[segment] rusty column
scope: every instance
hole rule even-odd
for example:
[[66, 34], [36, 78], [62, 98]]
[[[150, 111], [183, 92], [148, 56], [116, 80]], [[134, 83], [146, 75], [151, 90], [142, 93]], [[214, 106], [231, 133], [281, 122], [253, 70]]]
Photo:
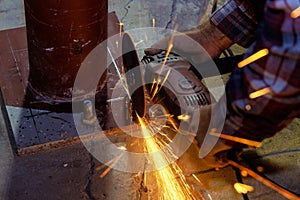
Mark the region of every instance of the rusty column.
[[63, 102], [71, 102], [72, 89], [76, 75], [81, 64], [85, 58], [95, 46], [103, 41], [107, 38], [107, 27], [108, 5], [107, 0], [48, 0], [44, 1], [38, 0], [24, 0], [25, 8], [26, 21], [29, 58], [30, 67], [29, 80], [26, 102], [30, 104], [33, 102], [41, 102], [52, 105], [58, 105]]

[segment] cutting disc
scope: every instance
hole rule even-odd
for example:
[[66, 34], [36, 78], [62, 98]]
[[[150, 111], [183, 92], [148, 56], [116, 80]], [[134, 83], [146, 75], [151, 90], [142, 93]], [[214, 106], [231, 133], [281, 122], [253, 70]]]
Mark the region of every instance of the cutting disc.
[[128, 33], [124, 33], [123, 35], [122, 42], [122, 57], [124, 68], [126, 79], [127, 86], [130, 94], [131, 96], [131, 106], [130, 104], [131, 110], [131, 114], [134, 121], [138, 122], [137, 115], [142, 118], [145, 116], [146, 112], [146, 101], [144, 84], [141, 69], [140, 63], [136, 50], [135, 46], [132, 39]]

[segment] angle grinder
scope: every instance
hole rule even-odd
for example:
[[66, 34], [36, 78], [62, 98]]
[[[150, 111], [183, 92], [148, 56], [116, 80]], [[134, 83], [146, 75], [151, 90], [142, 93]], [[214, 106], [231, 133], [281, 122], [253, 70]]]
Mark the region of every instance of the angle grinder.
[[215, 101], [205, 85], [201, 81], [201, 77], [198, 77], [194, 70], [193, 65], [180, 56], [173, 53], [169, 53], [168, 56], [166, 51], [162, 51], [155, 55], [145, 55], [140, 61], [138, 58], [133, 41], [128, 33], [124, 33], [122, 40], [122, 56], [127, 86], [130, 94], [130, 105], [128, 105], [132, 119], [134, 122], [138, 123], [137, 116], [144, 117], [149, 117], [151, 114], [147, 108], [147, 104], [159, 104], [162, 106], [165, 113], [172, 116], [175, 121], [181, 117], [178, 116], [193, 116], [193, 112], [197, 109], [202, 106], [208, 105]]

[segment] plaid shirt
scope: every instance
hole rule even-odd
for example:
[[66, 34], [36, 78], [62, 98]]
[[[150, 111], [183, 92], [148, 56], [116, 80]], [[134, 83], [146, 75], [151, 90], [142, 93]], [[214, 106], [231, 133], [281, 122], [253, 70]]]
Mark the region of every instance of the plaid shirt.
[[[260, 50], [266, 48], [270, 51], [268, 55], [240, 69], [237, 68], [232, 74], [226, 86], [227, 114], [224, 127], [221, 131], [228, 134], [259, 141], [271, 136], [285, 127], [297, 116], [300, 114], [300, 17], [293, 19], [290, 15], [291, 12], [300, 6], [300, 0], [229, 0], [211, 16], [211, 22], [217, 26], [221, 31], [235, 42], [245, 47], [249, 47], [245, 57], [247, 57]], [[271, 92], [254, 99], [249, 98], [249, 94], [264, 88], [270, 88]]]

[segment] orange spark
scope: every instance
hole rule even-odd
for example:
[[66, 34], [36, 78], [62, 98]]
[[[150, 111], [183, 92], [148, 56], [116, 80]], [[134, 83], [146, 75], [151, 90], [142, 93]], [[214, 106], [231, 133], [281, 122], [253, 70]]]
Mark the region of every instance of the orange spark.
[[113, 161], [111, 165], [109, 166], [108, 167], [99, 177], [102, 178], [104, 178], [112, 169], [117, 163], [124, 154], [124, 153], [120, 154], [119, 156], [112, 160]]
[[248, 175], [247, 171], [243, 170], [242, 169], [241, 174], [243, 177], [247, 177]]
[[[146, 122], [138, 116], [139, 121], [141, 126], [141, 130], [145, 139], [145, 146], [149, 154], [149, 158], [150, 158], [153, 165], [157, 171], [155, 171], [156, 181], [157, 179], [158, 188], [160, 189], [159, 193], [160, 199], [166, 199], [164, 200], [175, 199], [181, 200], [192, 199], [197, 199], [192, 195], [191, 190], [189, 186], [186, 181], [181, 169], [179, 167], [176, 162], [168, 165], [168, 157], [164, 152], [160, 151], [161, 147], [159, 143], [155, 139], [152, 135], [151, 130], [147, 126]], [[162, 170], [160, 166], [166, 166]]]
[[191, 118], [191, 116], [186, 114], [182, 114], [184, 115], [179, 115], [177, 118], [180, 120], [187, 122], [189, 122], [189, 121]]
[[239, 63], [238, 62], [238, 67], [240, 68], [244, 67], [249, 64], [269, 54], [269, 50], [267, 49], [263, 49], [259, 51], [250, 56]]
[[235, 190], [240, 194], [248, 194], [246, 193], [251, 192], [255, 189], [253, 187], [245, 184], [239, 183], [235, 183], [234, 186]]
[[[173, 47], [174, 40], [175, 34], [178, 28], [178, 24], [176, 24], [172, 34], [171, 35], [169, 40], [168, 47], [166, 52], [166, 56], [165, 56], [163, 64], [162, 63], [162, 67], [163, 69], [163, 67], [166, 63], [167, 59], [168, 58], [171, 51]], [[162, 70], [161, 68], [161, 72]]]
[[193, 178], [200, 184], [203, 185], [201, 181], [199, 179], [195, 174], [192, 174]]
[[208, 194], [209, 199], [212, 200], [212, 198], [210, 194]]
[[120, 35], [121, 36], [123, 29], [124, 23], [120, 22], [119, 24], [118, 22], [119, 27], [119, 31]]
[[106, 167], [112, 163], [113, 163], [114, 159], [113, 159], [109, 161], [104, 164], [97, 167], [96, 168], [95, 170], [97, 171], [101, 171], [102, 169]]
[[[96, 169], [94, 170], [99, 171], [106, 167], [107, 165], [108, 167], [111, 163], [115, 162], [118, 157], [116, 158], [115, 158], [105, 163], [104, 164], [97, 167], [96, 168]], [[122, 146], [117, 149], [126, 150], [127, 150], [125, 146]]]
[[293, 18], [294, 19], [299, 17], [300, 15], [300, 7], [297, 8], [290, 13], [291, 18]]
[[251, 170], [231, 160], [228, 160], [228, 163], [233, 166], [241, 170], [247, 171], [248, 174], [265, 185], [276, 191], [288, 199], [292, 199], [299, 200], [300, 198], [296, 195], [290, 192], [282, 187], [271, 181], [263, 177]]
[[247, 111], [250, 111], [252, 107], [250, 106], [252, 105], [246, 105], [245, 108]]
[[173, 45], [175, 34], [178, 28], [178, 24], [177, 23], [172, 33], [169, 38], [168, 45], [166, 50], [166, 54], [164, 58], [164, 60], [162, 64], [162, 67], [161, 67], [159, 75], [161, 74], [166, 63], [167, 59], [169, 56], [173, 47]]
[[272, 92], [270, 87], [268, 87], [263, 89], [262, 89], [254, 92], [249, 95], [250, 98], [253, 99], [260, 97], [267, 94], [271, 94]]
[[198, 135], [196, 133], [187, 131], [185, 130], [180, 129], [180, 133], [186, 135], [195, 137]]
[[263, 144], [260, 142], [254, 141], [246, 139], [233, 136], [224, 134], [222, 133], [217, 133], [216, 134], [215, 129], [212, 129], [210, 133], [210, 135], [218, 137], [224, 139], [236, 142], [250, 146], [257, 147], [259, 147]]
[[[161, 90], [168, 78], [171, 72], [171, 68], [170, 67], [164, 79], [159, 88], [158, 89], [158, 84], [157, 86], [154, 94], [156, 94]], [[153, 98], [155, 96], [152, 96], [152, 100]]]
[[264, 170], [264, 168], [260, 166], [258, 166], [257, 169], [258, 172], [263, 172]]
[[[169, 56], [173, 47], [173, 45], [175, 34], [178, 28], [178, 24], [177, 23], [172, 33], [169, 38], [168, 44], [165, 57], [164, 58], [163, 62], [160, 69], [160, 73], [159, 71], [157, 82], [153, 82], [152, 87], [152, 88], [155, 87], [155, 89], [153, 93], [152, 98], [152, 100], [155, 96], [160, 90], [162, 88], [163, 84], [162, 83], [159, 89], [160, 80], [161, 82], [160, 77], [161, 73], [162, 73], [167, 61], [167, 59]], [[166, 77], [164, 80], [166, 80], [167, 76]], [[152, 89], [151, 90], [152, 92]]]
[[168, 118], [169, 121], [167, 121], [171, 124], [171, 128], [172, 128], [177, 132], [178, 131], [178, 127], [176, 123], [172, 117], [173, 116], [169, 115]]
[[147, 185], [147, 173], [144, 173], [143, 176], [144, 176], [143, 179], [144, 185]]

